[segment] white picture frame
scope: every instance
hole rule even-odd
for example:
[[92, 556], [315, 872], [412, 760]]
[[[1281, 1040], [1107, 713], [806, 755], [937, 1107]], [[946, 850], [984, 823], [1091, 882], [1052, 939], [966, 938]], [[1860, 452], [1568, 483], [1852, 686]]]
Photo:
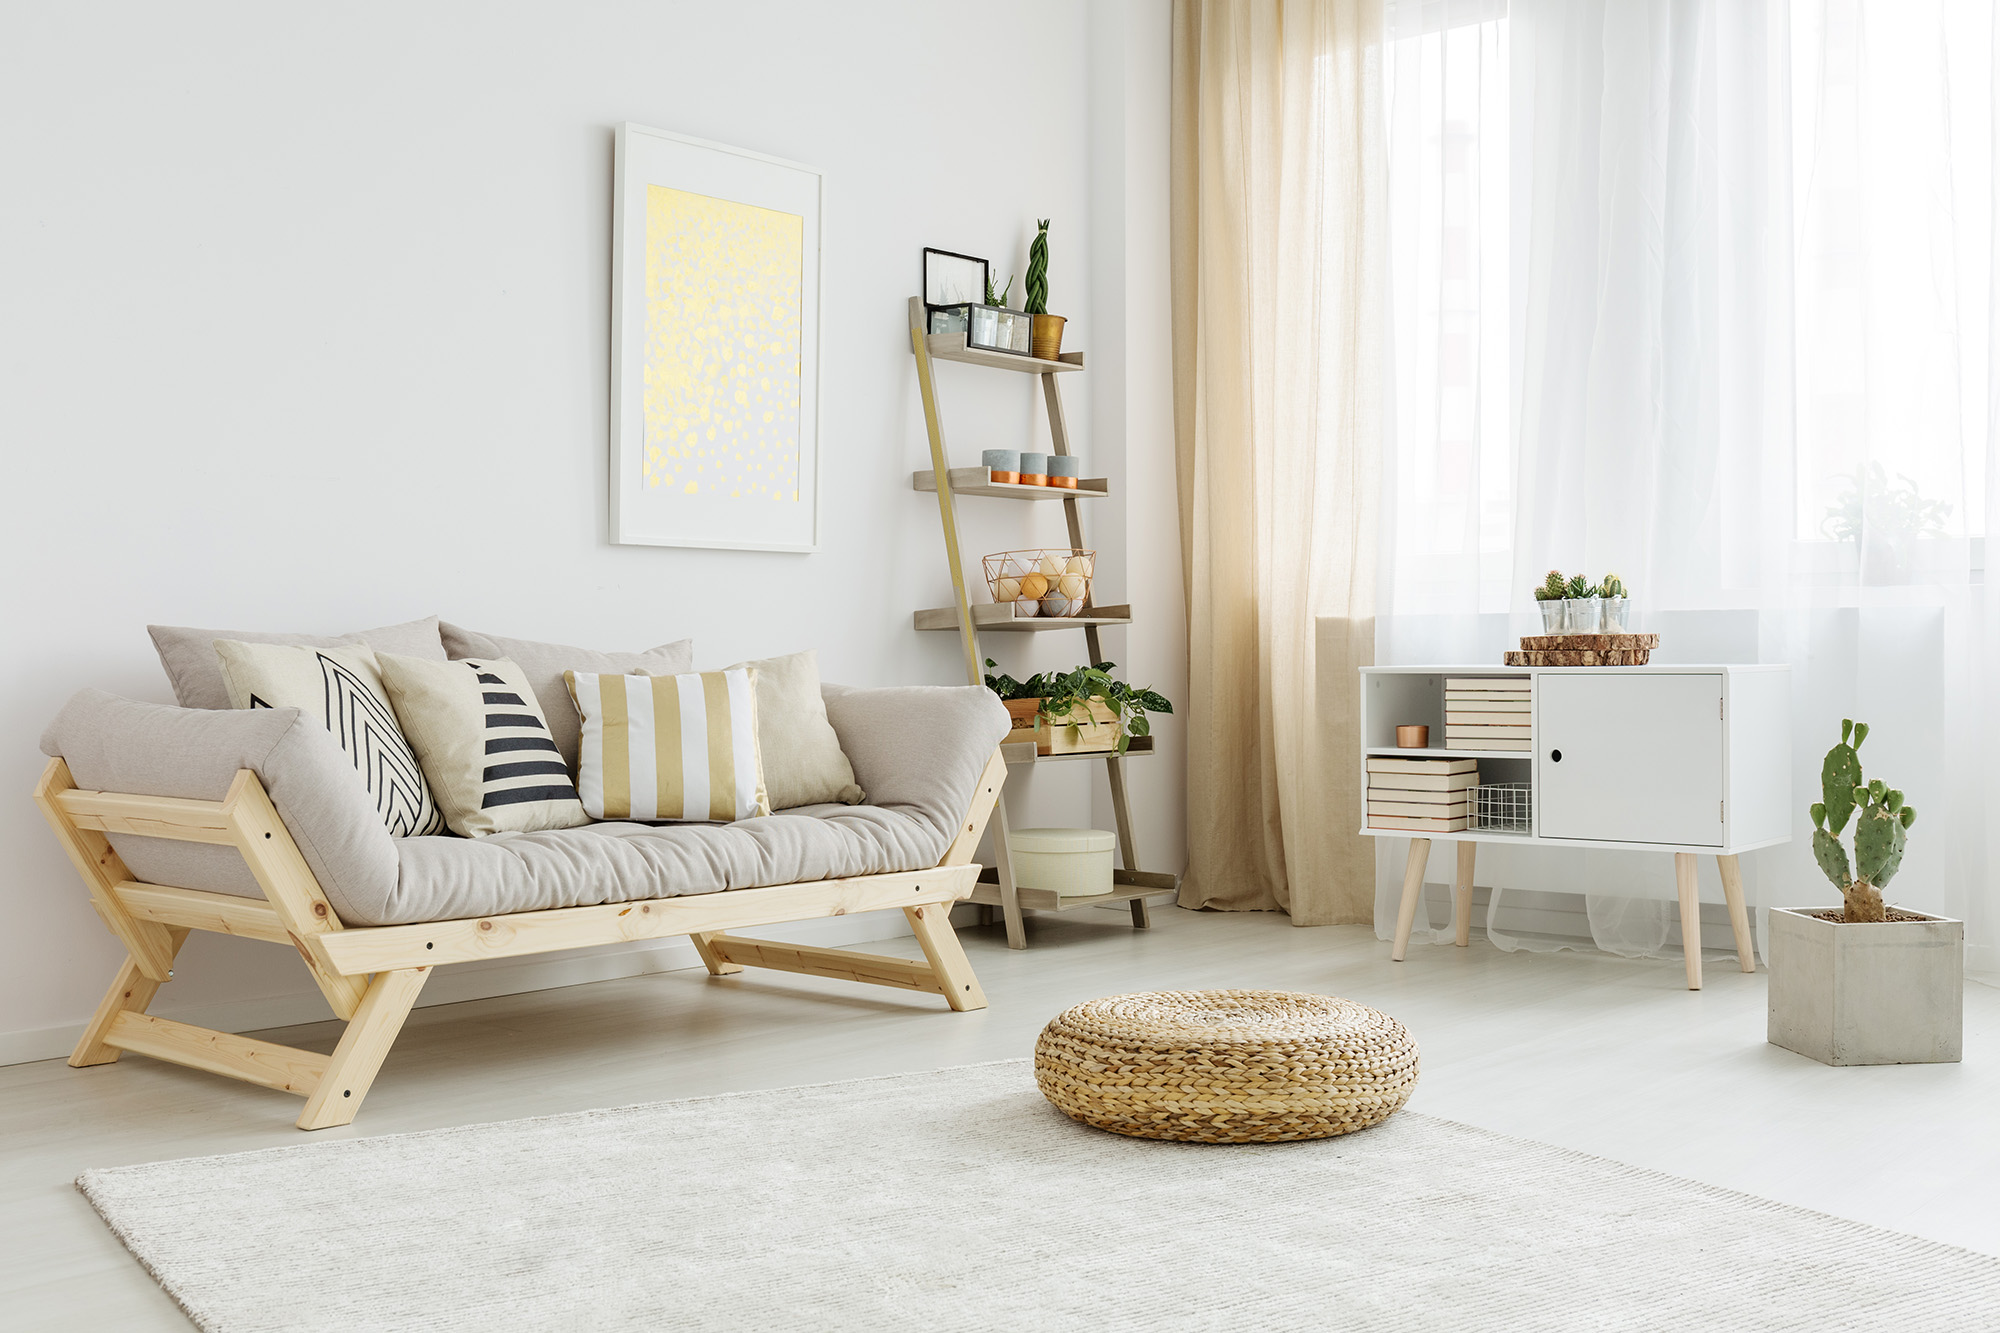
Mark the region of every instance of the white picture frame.
[[[609, 530], [613, 544], [814, 553], [820, 546], [820, 355], [822, 324], [821, 218], [824, 173], [799, 163], [627, 122], [617, 129], [614, 164], [611, 395], [609, 443]], [[682, 312], [714, 309], [716, 293], [731, 294], [730, 316], [685, 318]], [[795, 302], [789, 265], [793, 221], [797, 221], [798, 253]], [[795, 408], [788, 373], [794, 334], [797, 354]], [[742, 316], [752, 308], [773, 312], [768, 319]], [[766, 274], [779, 295], [767, 301]]]

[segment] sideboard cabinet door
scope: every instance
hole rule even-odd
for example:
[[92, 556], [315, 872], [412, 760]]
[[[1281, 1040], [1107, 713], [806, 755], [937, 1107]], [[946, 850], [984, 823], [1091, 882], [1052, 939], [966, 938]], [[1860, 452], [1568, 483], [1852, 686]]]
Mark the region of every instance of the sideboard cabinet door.
[[1713, 674], [1634, 673], [1540, 675], [1537, 680], [1536, 765], [1539, 833], [1543, 838], [1722, 846], [1723, 755], [1722, 676]]

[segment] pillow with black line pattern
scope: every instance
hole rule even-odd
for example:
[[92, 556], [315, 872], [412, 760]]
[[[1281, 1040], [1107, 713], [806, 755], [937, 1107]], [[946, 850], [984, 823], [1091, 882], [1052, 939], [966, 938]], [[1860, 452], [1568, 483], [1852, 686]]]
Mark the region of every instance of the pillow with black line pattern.
[[588, 823], [569, 768], [555, 742], [525, 672], [509, 659], [464, 659], [442, 662], [384, 653], [377, 656], [384, 687], [451, 832], [469, 837], [570, 828]]

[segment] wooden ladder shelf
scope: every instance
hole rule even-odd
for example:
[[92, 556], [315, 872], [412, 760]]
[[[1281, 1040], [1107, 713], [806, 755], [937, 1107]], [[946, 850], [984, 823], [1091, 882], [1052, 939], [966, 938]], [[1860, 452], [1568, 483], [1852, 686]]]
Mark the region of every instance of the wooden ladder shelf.
[[[1039, 376], [1055, 454], [1072, 455], [1058, 383], [1058, 372], [1081, 372], [1083, 355], [1072, 351], [1053, 361], [966, 348], [964, 335], [927, 335], [924, 302], [915, 296], [909, 302], [910, 329], [933, 466], [912, 476], [914, 489], [937, 495], [944, 545], [955, 596], [953, 607], [918, 611], [913, 619], [918, 630], [957, 630], [962, 638], [969, 684], [982, 685], [984, 657], [979, 632], [1022, 632], [1082, 628], [1091, 664], [1103, 664], [1099, 627], [1129, 623], [1131, 607], [1087, 605], [1081, 617], [1012, 619], [999, 605], [970, 603], [956, 519], [956, 497], [961, 494], [1003, 499], [1062, 500], [1070, 547], [1084, 548], [1078, 501], [1109, 494], [1104, 479], [1083, 479], [1077, 491], [992, 484], [983, 469], [952, 469], [946, 447], [934, 376], [935, 361], [947, 360]], [[1112, 893], [1068, 898], [1046, 891], [1016, 886], [1009, 847], [1009, 823], [1003, 798], [993, 815], [994, 865], [984, 871], [970, 901], [1002, 910], [1010, 949], [1027, 947], [1023, 910], [1060, 911], [1127, 901], [1135, 928], [1151, 926], [1146, 897], [1177, 888], [1175, 875], [1139, 870], [1125, 783], [1124, 758], [1152, 750], [1135, 744], [1126, 756], [1105, 754], [1122, 868], [1115, 871]], [[1002, 746], [1009, 763], [1038, 762], [1032, 745]], [[1042, 760], [1087, 756], [1041, 756]]]

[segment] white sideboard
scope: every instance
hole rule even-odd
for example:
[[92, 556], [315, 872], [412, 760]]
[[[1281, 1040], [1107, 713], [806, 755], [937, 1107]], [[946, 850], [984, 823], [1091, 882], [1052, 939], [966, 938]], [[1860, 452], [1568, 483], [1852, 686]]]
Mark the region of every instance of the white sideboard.
[[[1454, 901], [1456, 942], [1467, 944], [1476, 846], [1481, 841], [1552, 847], [1648, 850], [1674, 854], [1688, 986], [1701, 988], [1696, 856], [1716, 856], [1744, 972], [1755, 966], [1737, 859], [1739, 853], [1788, 841], [1792, 819], [1789, 668], [1782, 665], [1667, 665], [1638, 667], [1522, 668], [1431, 666], [1362, 668], [1360, 717], [1365, 791], [1367, 758], [1476, 759], [1480, 784], [1527, 784], [1530, 822], [1526, 831], [1470, 826], [1461, 831], [1418, 833], [1363, 825], [1367, 836], [1409, 837], [1411, 843], [1392, 958], [1405, 956], [1432, 840], [1458, 843]], [[1445, 681], [1472, 678], [1528, 684], [1531, 747], [1524, 752], [1446, 747]], [[1427, 725], [1432, 744], [1423, 750], [1396, 746], [1398, 725]]]

